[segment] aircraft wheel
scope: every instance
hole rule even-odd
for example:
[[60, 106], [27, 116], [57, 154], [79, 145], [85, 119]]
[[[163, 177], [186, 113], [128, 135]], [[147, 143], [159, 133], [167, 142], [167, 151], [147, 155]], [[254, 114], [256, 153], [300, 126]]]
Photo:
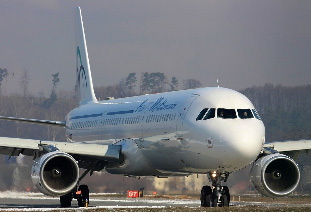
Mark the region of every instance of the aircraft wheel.
[[218, 206], [217, 202], [218, 204], [218, 200], [217, 196], [212, 196], [212, 202], [211, 207], [217, 207]]
[[203, 186], [201, 192], [200, 201], [201, 199], [201, 207], [210, 207], [211, 205], [211, 200], [212, 190], [210, 186]]
[[222, 195], [221, 199], [221, 203], [222, 207], [229, 207], [229, 203], [227, 195]]
[[69, 193], [60, 197], [60, 201], [61, 207], [71, 207], [71, 202], [73, 198], [72, 193], [72, 192]]
[[219, 195], [216, 187], [215, 189], [214, 187], [213, 192], [211, 198], [211, 207], [218, 207], [218, 195]]
[[223, 193], [222, 191], [223, 197], [225, 194], [227, 201], [226, 199], [227, 205], [223, 205], [225, 206], [229, 206], [230, 201], [230, 197], [229, 188], [227, 186], [223, 186]]
[[89, 203], [89, 190], [87, 185], [80, 185], [78, 189], [78, 191], [81, 191], [81, 195], [80, 193], [77, 199], [79, 208], [80, 207], [87, 207]]

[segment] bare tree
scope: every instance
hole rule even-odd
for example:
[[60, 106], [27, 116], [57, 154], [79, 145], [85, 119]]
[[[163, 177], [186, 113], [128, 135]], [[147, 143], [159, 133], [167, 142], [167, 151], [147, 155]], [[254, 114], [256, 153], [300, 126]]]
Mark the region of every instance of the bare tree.
[[0, 68], [0, 96], [1, 94], [1, 87], [3, 79], [7, 77], [8, 75], [8, 71], [9, 70]]
[[59, 77], [59, 71], [58, 73], [52, 74], [53, 80], [52, 79], [53, 85], [53, 89], [51, 90], [55, 92], [55, 90], [57, 87], [60, 80]]
[[19, 84], [21, 89], [22, 89], [23, 96], [26, 97], [28, 94], [29, 83], [30, 79], [29, 77], [29, 73], [27, 69], [23, 69], [23, 71], [20, 78], [20, 84]]
[[53, 79], [52, 80], [53, 86], [49, 99], [48, 99], [44, 101], [42, 106], [46, 108], [50, 108], [52, 105], [53, 104], [57, 101], [57, 98], [56, 89], [60, 80], [59, 77], [59, 72], [55, 74], [52, 74]]

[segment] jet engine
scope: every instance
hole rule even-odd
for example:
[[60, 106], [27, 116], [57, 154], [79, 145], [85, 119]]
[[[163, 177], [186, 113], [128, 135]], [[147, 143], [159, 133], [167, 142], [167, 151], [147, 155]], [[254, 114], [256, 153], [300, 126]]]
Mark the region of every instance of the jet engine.
[[300, 172], [298, 166], [295, 161], [291, 158], [287, 156], [282, 154], [277, 153], [262, 157], [256, 160], [253, 165], [251, 169], [250, 176], [252, 182], [257, 190], [262, 194], [266, 196], [273, 197], [280, 197], [285, 196], [289, 194], [295, 190], [299, 183], [300, 177]]
[[79, 178], [79, 168], [76, 160], [70, 155], [66, 153], [58, 151], [54, 151], [43, 155], [35, 160], [34, 164], [32, 167], [32, 172], [31, 177], [33, 182], [36, 186], [40, 192], [50, 196], [61, 196], [66, 194], [73, 190], [76, 186]]

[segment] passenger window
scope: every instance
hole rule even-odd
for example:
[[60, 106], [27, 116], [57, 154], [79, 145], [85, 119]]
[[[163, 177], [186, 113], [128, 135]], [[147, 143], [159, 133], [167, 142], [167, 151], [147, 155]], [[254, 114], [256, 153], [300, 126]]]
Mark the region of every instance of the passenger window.
[[215, 118], [215, 108], [210, 108], [212, 109], [209, 109], [205, 116], [203, 120], [205, 120]]
[[256, 119], [257, 118], [259, 120], [261, 120], [261, 118], [258, 113], [256, 109], [252, 109], [252, 111]]
[[218, 118], [229, 119], [233, 119], [237, 118], [235, 109], [230, 109], [218, 108], [217, 112], [217, 116]]
[[202, 119], [207, 111], [209, 109], [207, 108], [206, 108], [202, 110], [199, 114], [196, 119], [196, 121], [201, 120], [202, 120]]
[[238, 116], [242, 119], [249, 119], [254, 117], [253, 114], [252, 114], [250, 109], [238, 109], [237, 112], [238, 112]]

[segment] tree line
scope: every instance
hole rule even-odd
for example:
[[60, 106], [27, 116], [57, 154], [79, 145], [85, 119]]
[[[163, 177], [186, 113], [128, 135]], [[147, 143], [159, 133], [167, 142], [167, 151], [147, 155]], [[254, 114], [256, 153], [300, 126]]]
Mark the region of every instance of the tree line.
[[311, 85], [307, 85], [291, 87], [287, 87], [279, 85], [266, 84], [262, 86], [256, 86], [242, 90], [241, 92], [251, 100], [261, 116], [266, 128], [266, 141], [279, 141], [288, 140], [311, 139], [311, 112], [310, 108], [311, 104]]
[[203, 85], [199, 80], [195, 79], [187, 79], [179, 80], [175, 77], [169, 78], [163, 73], [159, 72], [151, 72], [153, 73], [146, 72], [142, 72], [140, 78], [138, 81], [139, 76], [135, 73], [131, 73], [126, 77], [122, 79], [117, 83], [115, 85], [94, 87], [96, 97], [102, 100], [108, 97], [120, 98], [133, 96], [146, 94], [159, 93], [178, 90], [183, 89], [192, 89], [202, 87]]

